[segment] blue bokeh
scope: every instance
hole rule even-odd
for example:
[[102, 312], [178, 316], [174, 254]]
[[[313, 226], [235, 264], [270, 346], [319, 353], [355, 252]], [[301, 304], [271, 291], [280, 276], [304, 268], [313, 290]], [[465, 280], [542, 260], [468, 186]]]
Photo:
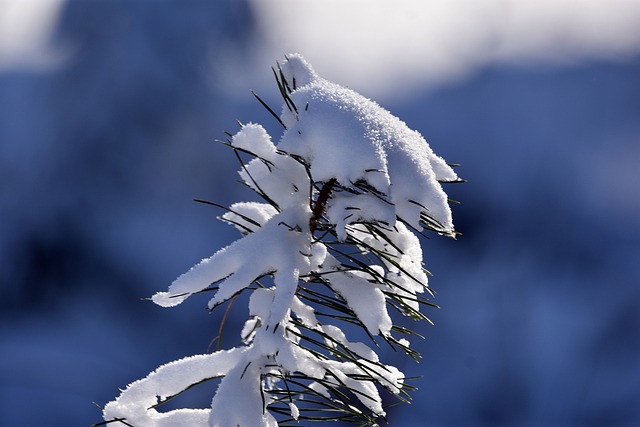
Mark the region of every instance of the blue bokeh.
[[[193, 299], [175, 309], [163, 309], [141, 299], [166, 288], [177, 275], [235, 238], [235, 230], [215, 220], [220, 211], [191, 201], [204, 198], [227, 204], [250, 196], [237, 180], [234, 155], [213, 140], [237, 128], [236, 119], [269, 123], [270, 118], [248, 92], [232, 97], [216, 76], [227, 53], [251, 55], [256, 30], [250, 9], [238, 1], [182, 2], [69, 1], [58, 24], [56, 38], [74, 47], [70, 60], [51, 70], [4, 69], [0, 78], [0, 426], [53, 426], [86, 425], [101, 421], [98, 407], [118, 395], [118, 389], [168, 361], [205, 351], [218, 331], [221, 313], [207, 314], [204, 300]], [[425, 341], [417, 344], [425, 359], [418, 365], [386, 355], [411, 375], [423, 375], [412, 405], [389, 409], [391, 426], [640, 426], [640, 57], [618, 62], [591, 62], [556, 68], [531, 65], [489, 68], [461, 83], [384, 105], [428, 138], [434, 150], [449, 161], [463, 164], [457, 171], [470, 182], [446, 188], [462, 204], [454, 206], [455, 223], [463, 235], [455, 242], [440, 237], [424, 242], [425, 260], [441, 309], [428, 312], [437, 326], [424, 328]], [[208, 406], [210, 391], [189, 396], [191, 404]]]

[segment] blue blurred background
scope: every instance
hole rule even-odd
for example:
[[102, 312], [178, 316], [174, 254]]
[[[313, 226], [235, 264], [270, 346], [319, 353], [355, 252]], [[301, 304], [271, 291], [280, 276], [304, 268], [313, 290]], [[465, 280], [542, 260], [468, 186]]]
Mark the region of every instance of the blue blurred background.
[[[452, 198], [463, 201], [454, 207], [455, 223], [463, 235], [455, 242], [440, 237], [424, 242], [425, 259], [441, 309], [428, 312], [436, 327], [422, 326], [426, 340], [417, 344], [424, 358], [419, 365], [384, 355], [410, 375], [423, 375], [412, 405], [389, 409], [390, 426], [640, 426], [640, 30], [640, 4], [633, 0], [569, 2], [497, 0], [482, 2], [380, 2], [240, 1], [0, 0], [0, 426], [84, 426], [101, 421], [98, 407], [117, 396], [118, 389], [168, 361], [205, 351], [218, 332], [221, 313], [207, 314], [204, 299], [195, 298], [174, 309], [162, 309], [143, 299], [166, 287], [190, 266], [237, 238], [233, 229], [215, 220], [220, 210], [193, 202], [197, 198], [227, 204], [252, 197], [236, 180], [237, 164], [231, 152], [213, 141], [238, 128], [235, 120], [263, 122], [277, 139], [278, 126], [248, 92], [253, 88], [274, 105], [279, 105], [270, 67], [292, 50], [304, 54], [320, 74], [372, 97], [423, 134], [438, 154], [462, 166], [457, 170], [469, 183], [447, 187]], [[183, 403], [208, 407], [212, 389], [186, 396]], [[238, 323], [246, 313], [239, 309], [231, 320]]]

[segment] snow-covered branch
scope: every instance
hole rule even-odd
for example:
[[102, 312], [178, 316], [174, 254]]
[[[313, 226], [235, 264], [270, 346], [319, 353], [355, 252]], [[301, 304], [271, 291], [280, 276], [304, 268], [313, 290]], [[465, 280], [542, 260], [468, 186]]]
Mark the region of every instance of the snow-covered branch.
[[[210, 310], [243, 291], [250, 290], [249, 315], [242, 331], [243, 346], [206, 355], [193, 356], [164, 365], [143, 379], [130, 384], [117, 399], [105, 405], [104, 420], [138, 426], [233, 426], [252, 427], [285, 425], [287, 421], [323, 419], [321, 414], [373, 424], [377, 418], [385, 415], [380, 390], [385, 389], [401, 398], [406, 394], [405, 377], [397, 368], [384, 364], [369, 344], [348, 339], [349, 329], [360, 328], [375, 347], [382, 340], [414, 357], [418, 356], [404, 335], [410, 331], [394, 325], [389, 309], [422, 320], [421, 303], [426, 303], [427, 275], [422, 264], [422, 250], [417, 235], [425, 229], [451, 237], [455, 235], [451, 213], [441, 183], [460, 181], [451, 167], [431, 150], [425, 139], [379, 105], [350, 90], [320, 78], [300, 55], [291, 55], [274, 72], [284, 103], [279, 119], [286, 129], [276, 145], [261, 124], [245, 124], [227, 143], [234, 151], [254, 156], [239, 171], [243, 180], [263, 201], [234, 203], [220, 219], [234, 225], [244, 236], [209, 257], [175, 280], [167, 291], [152, 296], [155, 303], [167, 307], [178, 305], [192, 295], [211, 289]], [[158, 409], [165, 400], [198, 383], [214, 378], [222, 378], [209, 409], [184, 409], [162, 412]]]

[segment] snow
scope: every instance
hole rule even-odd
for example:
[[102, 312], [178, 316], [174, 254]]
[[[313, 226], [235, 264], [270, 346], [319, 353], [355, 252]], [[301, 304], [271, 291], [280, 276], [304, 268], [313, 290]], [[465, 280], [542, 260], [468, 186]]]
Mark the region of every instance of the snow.
[[294, 420], [298, 420], [299, 416], [299, 408], [292, 402], [290, 402], [289, 405], [291, 413], [291, 416]]
[[272, 160], [276, 152], [276, 149], [271, 140], [271, 138], [265, 129], [260, 124], [248, 123], [242, 127], [242, 128], [238, 133], [233, 136], [232, 142], [234, 146], [253, 153], [257, 156], [266, 159]]
[[[449, 234], [453, 232], [451, 212], [447, 202], [447, 197], [438, 181], [457, 181], [457, 175], [440, 157], [436, 156], [422, 136], [376, 103], [351, 90], [318, 77], [301, 55], [291, 55], [281, 68], [306, 84], [296, 89], [291, 96], [298, 109], [297, 113], [283, 107], [282, 119], [287, 127], [277, 148], [304, 158], [311, 164], [311, 173], [316, 181], [327, 181], [333, 177], [346, 187], [362, 179], [385, 195], [396, 207], [397, 215], [416, 228], [420, 228], [420, 212], [424, 211], [442, 225], [442, 232]], [[384, 211], [381, 220], [387, 219], [388, 215]]]
[[363, 343], [359, 342], [354, 343], [349, 341], [343, 331], [339, 328], [333, 325], [324, 325], [322, 328], [323, 332], [330, 336], [334, 341], [344, 345], [348, 349], [363, 358], [369, 360], [376, 362], [378, 361], [378, 355], [369, 347]]
[[213, 399], [209, 425], [211, 427], [250, 426], [278, 427], [275, 419], [265, 408], [262, 392], [260, 364], [249, 361], [244, 361], [236, 366], [222, 381]]
[[177, 305], [193, 294], [208, 288], [211, 284], [220, 281], [218, 290], [208, 304], [212, 308], [234, 296], [238, 292], [251, 285], [254, 280], [270, 272], [293, 268], [292, 252], [296, 254], [307, 249], [309, 242], [301, 237], [298, 232], [290, 230], [289, 224], [296, 224], [300, 222], [289, 211], [273, 216], [258, 232], [250, 234], [215, 253], [213, 256], [204, 260], [174, 281], [167, 292], [159, 292], [152, 297], [153, 301], [159, 305], [166, 307]]
[[234, 225], [241, 233], [252, 232], [256, 231], [259, 227], [263, 226], [267, 221], [277, 213], [277, 210], [270, 204], [254, 202], [240, 202], [232, 204], [229, 208], [229, 212], [224, 213], [221, 217], [221, 219]]
[[294, 297], [292, 301], [291, 308], [292, 310], [305, 326], [310, 327], [315, 327], [318, 323], [313, 307], [303, 303], [298, 297]]
[[[337, 381], [336, 386], [343, 384], [349, 388], [354, 390], [358, 400], [373, 412], [377, 416], [384, 416], [385, 412], [382, 407], [382, 401], [374, 383], [370, 381], [360, 381], [353, 378], [362, 375], [367, 375], [369, 370], [365, 371], [359, 366], [354, 363], [346, 362], [326, 361], [325, 364]], [[396, 369], [395, 372], [399, 376], [390, 383], [399, 384], [402, 376]], [[370, 367], [374, 370], [378, 367]]]
[[[378, 386], [399, 394], [405, 375], [395, 367], [382, 364], [373, 348], [361, 342], [352, 342], [333, 319], [319, 321], [314, 308], [296, 294], [300, 288], [318, 286], [317, 276], [349, 307], [371, 336], [391, 337], [393, 321], [387, 310], [389, 294], [418, 311], [417, 295], [427, 286], [427, 277], [423, 269], [420, 241], [406, 224], [419, 230], [428, 216], [441, 234], [454, 235], [450, 208], [440, 182], [458, 180], [456, 173], [439, 157], [434, 154], [423, 137], [375, 103], [350, 90], [320, 78], [300, 55], [290, 55], [282, 66], [282, 74], [293, 89], [290, 95], [296, 107], [284, 105], [281, 120], [287, 127], [276, 147], [261, 124], [245, 124], [230, 140], [231, 147], [254, 156], [238, 173], [265, 201], [233, 203], [220, 219], [235, 226], [243, 237], [205, 259], [175, 280], [166, 292], [157, 292], [151, 300], [163, 307], [176, 306], [192, 295], [210, 289], [214, 292], [207, 306], [212, 309], [243, 291], [250, 290], [249, 315], [240, 334], [243, 345], [207, 355], [189, 357], [164, 365], [143, 379], [129, 385], [116, 400], [105, 406], [104, 419], [122, 418], [139, 427], [178, 425], [276, 427], [277, 421], [268, 409], [280, 379], [294, 372], [338, 389], [347, 386], [364, 406], [377, 417], [385, 415]], [[154, 409], [159, 401], [211, 377], [223, 377], [212, 400], [211, 409], [182, 409], [161, 413]], [[357, 264], [332, 246], [336, 240], [370, 256]], [[304, 337], [308, 330], [323, 336], [326, 345], [312, 351]], [[331, 399], [329, 390], [319, 382], [312, 382], [311, 389]], [[312, 217], [330, 231], [328, 241], [312, 225]], [[299, 410], [293, 401], [289, 406], [293, 419], [299, 418]], [[265, 276], [273, 277], [272, 285], [259, 284], [255, 281]], [[324, 202], [318, 192], [321, 187], [329, 189]], [[321, 205], [326, 214], [319, 219]]]
[[309, 195], [303, 191], [306, 187], [297, 187], [296, 185], [307, 181], [307, 174], [303, 166], [291, 158], [277, 154], [277, 150], [266, 130], [258, 124], [249, 124], [242, 127], [240, 131], [233, 136], [231, 145], [255, 154], [257, 157], [245, 165], [239, 172], [240, 176], [246, 184], [260, 194], [267, 195], [281, 210], [295, 204], [307, 203]]
[[340, 271], [338, 261], [333, 257], [328, 255], [326, 265], [329, 271], [334, 271], [329, 277], [331, 286], [339, 295], [345, 299], [348, 305], [362, 322], [370, 333], [374, 335], [380, 334], [385, 335], [389, 334], [392, 326], [392, 322], [386, 308], [386, 302], [385, 297], [381, 290], [369, 281], [370, 277], [364, 273], [356, 271], [352, 272], [344, 272]]
[[395, 286], [386, 286], [385, 290], [400, 296], [409, 297], [404, 300], [408, 305], [417, 310], [419, 306], [415, 299], [417, 293], [422, 293], [428, 284], [428, 277], [422, 266], [422, 252], [418, 238], [401, 222], [397, 222], [393, 233], [385, 233], [385, 238], [378, 238], [365, 230], [363, 226], [353, 226], [352, 233], [357, 239], [370, 247], [385, 253], [395, 262], [383, 258], [384, 267], [382, 271], [386, 271], [386, 278]]
[[391, 224], [395, 222], [396, 213], [393, 205], [371, 194], [361, 194], [356, 196], [348, 193], [337, 195], [329, 201], [327, 208], [327, 215], [329, 220], [335, 224], [337, 235], [340, 240], [345, 240], [347, 235], [346, 226], [358, 222], [366, 222], [379, 221], [383, 223]]
[[230, 350], [217, 352], [213, 354], [192, 356], [163, 365], [143, 379], [130, 384], [117, 399], [107, 404], [104, 409], [105, 420], [120, 418], [126, 419], [130, 424], [138, 426], [154, 426], [158, 427], [175, 425], [175, 419], [194, 425], [207, 425], [201, 421], [208, 419], [209, 411], [197, 410], [184, 410], [161, 413], [151, 408], [158, 403], [158, 398], [165, 399], [184, 390], [193, 384], [200, 382], [208, 378], [218, 377], [226, 374], [233, 368], [238, 358], [246, 349], [235, 348]]

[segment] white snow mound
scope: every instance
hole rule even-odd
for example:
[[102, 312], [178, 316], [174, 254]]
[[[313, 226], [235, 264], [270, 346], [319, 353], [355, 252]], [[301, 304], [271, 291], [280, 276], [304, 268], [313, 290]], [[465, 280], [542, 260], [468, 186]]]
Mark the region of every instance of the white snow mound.
[[[445, 193], [439, 183], [459, 180], [451, 167], [440, 157], [435, 154], [421, 134], [409, 128], [405, 123], [373, 101], [351, 90], [319, 77], [308, 63], [298, 54], [292, 54], [282, 66], [283, 74], [289, 83], [296, 82], [291, 96], [298, 112], [284, 105], [280, 118], [287, 128], [277, 146], [279, 150], [300, 156], [309, 163], [314, 180], [326, 182], [334, 177], [344, 187], [362, 180], [382, 194], [384, 198], [395, 206], [396, 215], [420, 230], [420, 213], [425, 214], [437, 222], [439, 231], [448, 234], [453, 233], [452, 217]], [[381, 218], [366, 218], [382, 220], [388, 218], [388, 212], [381, 212]]]

